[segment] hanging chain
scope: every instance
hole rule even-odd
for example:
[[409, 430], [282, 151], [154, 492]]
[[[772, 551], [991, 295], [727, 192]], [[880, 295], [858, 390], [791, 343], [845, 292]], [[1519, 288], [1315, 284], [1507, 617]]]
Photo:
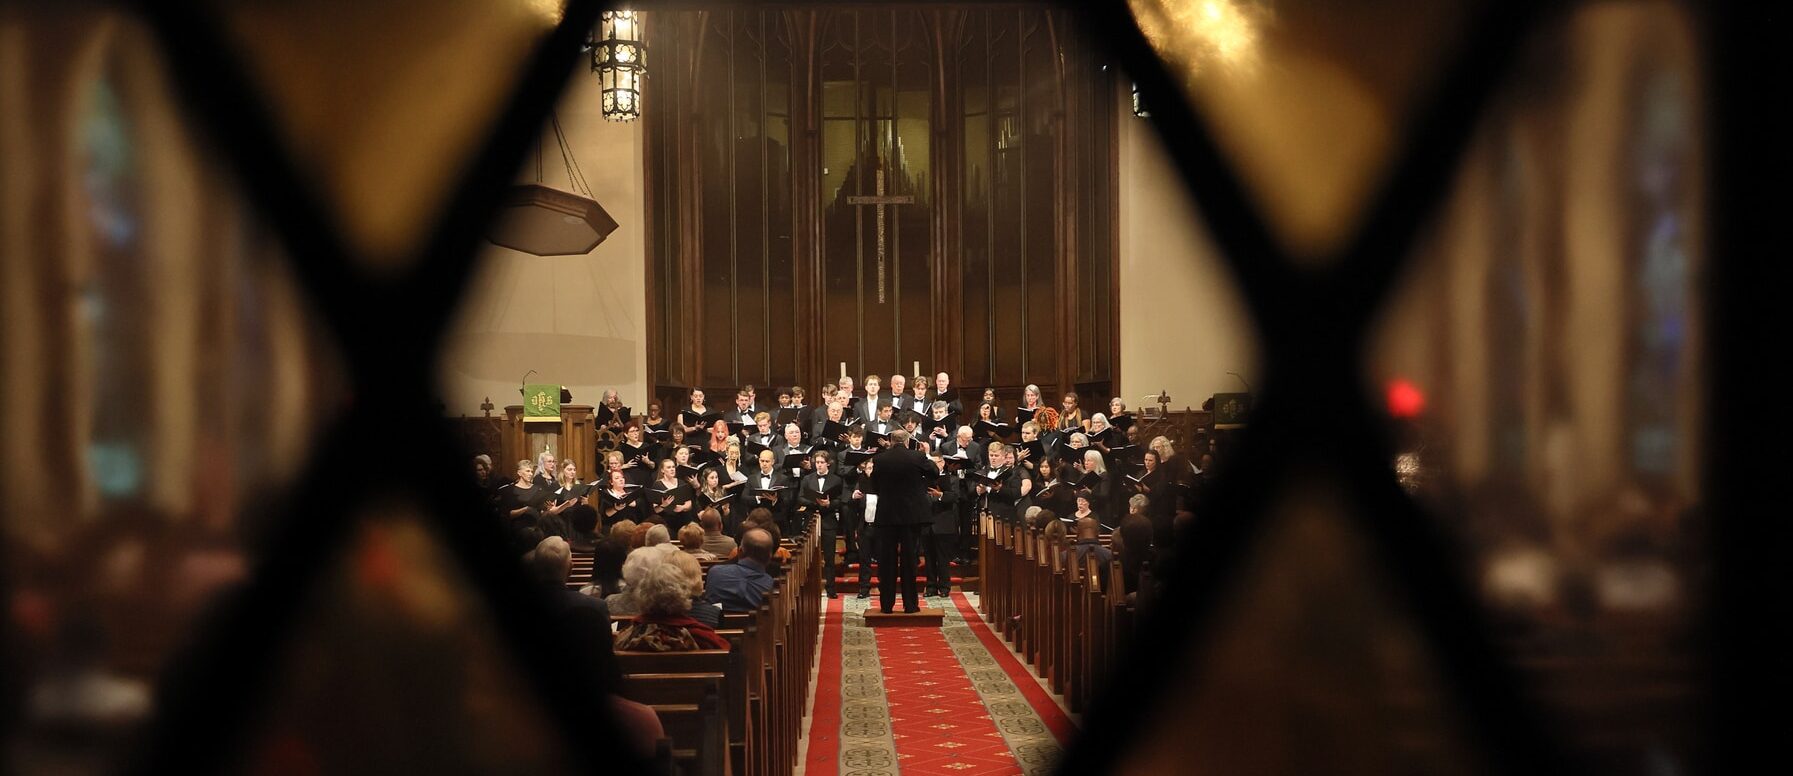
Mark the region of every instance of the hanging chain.
[[591, 189], [586, 181], [573, 153], [569, 143], [565, 137], [556, 112], [552, 112], [551, 121], [567, 172], [570, 187], [577, 193], [595, 199]]

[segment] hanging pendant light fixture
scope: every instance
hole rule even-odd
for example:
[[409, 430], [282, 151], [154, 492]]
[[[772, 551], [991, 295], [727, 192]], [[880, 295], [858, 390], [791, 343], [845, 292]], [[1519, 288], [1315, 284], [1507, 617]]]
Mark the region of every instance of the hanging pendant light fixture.
[[512, 185], [505, 194], [499, 213], [488, 230], [486, 239], [497, 245], [538, 256], [583, 255], [592, 251], [617, 228], [618, 224], [596, 200], [578, 165], [556, 115], [551, 113], [551, 125], [563, 158], [571, 192], [544, 185], [541, 147], [538, 139], [535, 183]]
[[1136, 117], [1145, 118], [1149, 118], [1150, 114], [1144, 105], [1138, 83], [1135, 80], [1131, 85], [1131, 100], [1133, 113]]
[[642, 38], [638, 12], [620, 10], [603, 12], [591, 49], [591, 67], [600, 79], [602, 116], [611, 121], [629, 121], [640, 118], [641, 84], [646, 75], [646, 45]]

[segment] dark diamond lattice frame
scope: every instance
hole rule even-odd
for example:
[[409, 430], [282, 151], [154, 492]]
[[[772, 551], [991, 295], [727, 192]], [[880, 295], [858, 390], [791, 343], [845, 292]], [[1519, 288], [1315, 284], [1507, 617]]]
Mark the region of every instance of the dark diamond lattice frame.
[[[383, 276], [367, 271], [316, 187], [280, 140], [272, 116], [208, 5], [172, 0], [136, 6], [158, 35], [183, 99], [282, 241], [297, 276], [346, 360], [356, 396], [382, 395], [377, 427], [370, 406], [356, 405], [322, 435], [248, 586], [224, 605], [199, 645], [176, 659], [138, 769], [148, 774], [235, 769], [273, 688], [269, 668], [294, 633], [304, 595], [351, 536], [358, 508], [392, 496], [416, 501], [478, 590], [577, 764], [587, 771], [618, 771], [619, 733], [588, 700], [603, 689], [599, 678], [560, 657], [567, 641], [541, 597], [507, 553], [499, 527], [481, 518], [450, 434], [434, 413], [433, 364], [480, 247], [482, 231], [565, 83], [603, 4], [569, 0], [561, 24], [541, 42], [407, 272]], [[1516, 690], [1515, 672], [1499, 655], [1450, 541], [1393, 480], [1386, 435], [1359, 380], [1367, 328], [1410, 254], [1409, 246], [1439, 205], [1473, 130], [1526, 33], [1559, 7], [1543, 2], [1490, 3], [1481, 11], [1429, 99], [1413, 112], [1396, 162], [1387, 170], [1355, 235], [1322, 270], [1298, 267], [1278, 245], [1204, 122], [1118, 1], [1070, 5], [1140, 87], [1169, 151], [1238, 282], [1263, 342], [1266, 377], [1252, 428], [1215, 495], [1214, 518], [1200, 522], [1182, 574], [1169, 580], [1176, 616], [1151, 618], [1062, 764], [1066, 773], [1102, 771], [1115, 762], [1165, 683], [1159, 669], [1204, 644], [1273, 497], [1294, 472], [1319, 468], [1346, 484], [1357, 529], [1369, 537], [1449, 680], [1448, 688], [1496, 768], [1515, 773], [1569, 772], [1554, 738]], [[1748, 150], [1774, 147], [1792, 133], [1751, 113], [1747, 84], [1763, 62], [1785, 61], [1767, 25], [1741, 18], [1736, 3], [1707, 14], [1707, 51], [1714, 61], [1714, 161], [1711, 379], [1709, 413], [1712, 422], [1707, 477], [1716, 558], [1735, 573], [1720, 578], [1713, 629], [1719, 709], [1741, 709], [1785, 691], [1785, 680], [1750, 675], [1788, 642], [1784, 615], [1768, 639], [1750, 630], [1756, 619], [1785, 614], [1786, 588], [1763, 574], [1776, 527], [1726, 519], [1770, 478], [1738, 452], [1767, 433], [1732, 408], [1748, 377], [1733, 349], [1759, 313], [1738, 304], [1759, 283], [1725, 249], [1772, 232], [1774, 207], [1741, 184], [1768, 174]], [[1773, 743], [1763, 718], [1726, 717], [1712, 729], [1719, 769]], [[374, 475], [354, 462], [397, 428], [420, 443], [420, 464]]]

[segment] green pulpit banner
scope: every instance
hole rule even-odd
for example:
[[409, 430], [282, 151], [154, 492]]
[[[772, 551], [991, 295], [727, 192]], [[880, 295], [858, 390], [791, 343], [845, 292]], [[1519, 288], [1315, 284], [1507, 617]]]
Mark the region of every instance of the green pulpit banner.
[[1251, 405], [1251, 395], [1247, 393], [1218, 393], [1213, 396], [1213, 424], [1215, 429], [1228, 429], [1241, 428], [1246, 425]]
[[539, 422], [560, 422], [561, 405], [560, 400], [562, 385], [529, 384], [524, 386], [523, 411], [523, 419], [524, 423]]

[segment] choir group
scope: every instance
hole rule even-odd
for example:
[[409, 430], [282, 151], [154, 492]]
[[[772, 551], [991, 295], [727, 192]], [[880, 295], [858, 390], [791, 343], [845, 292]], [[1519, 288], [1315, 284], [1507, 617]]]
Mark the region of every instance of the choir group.
[[[823, 547], [843, 546], [847, 561], [859, 560], [859, 594], [870, 592], [872, 550], [867, 507], [871, 461], [899, 429], [937, 465], [938, 478], [928, 489], [934, 517], [923, 538], [929, 595], [946, 595], [951, 565], [965, 563], [978, 546], [972, 533], [981, 513], [1011, 522], [1035, 508], [1070, 525], [1088, 516], [1110, 531], [1131, 513], [1150, 521], [1154, 535], [1168, 539], [1174, 514], [1189, 507], [1207, 461], [1187, 461], [1162, 435], [1142, 444], [1133, 417], [1118, 397], [1104, 411], [1085, 414], [1074, 391], [1065, 394], [1057, 408], [1044, 405], [1039, 387], [1027, 385], [1020, 405], [1007, 412], [997, 404], [993, 388], [969, 406], [944, 371], [931, 380], [892, 375], [887, 392], [879, 375], [868, 376], [859, 390], [850, 376], [823, 387], [814, 405], [800, 386], [777, 391], [777, 405], [761, 407], [754, 386], [743, 386], [728, 409], [715, 409], [702, 389], [691, 389], [675, 414], [652, 400], [643, 415], [622, 404], [615, 391], [606, 391], [596, 422], [619, 436], [617, 447], [604, 453], [602, 471], [589, 482], [570, 460], [557, 460], [550, 450], [516, 464], [515, 479], [491, 491], [492, 508], [515, 531], [577, 539], [625, 520], [664, 525], [672, 536], [692, 522], [736, 536], [749, 512], [763, 507], [787, 534], [805, 512], [820, 518]], [[835, 552], [825, 552], [828, 595], [834, 596]]]

